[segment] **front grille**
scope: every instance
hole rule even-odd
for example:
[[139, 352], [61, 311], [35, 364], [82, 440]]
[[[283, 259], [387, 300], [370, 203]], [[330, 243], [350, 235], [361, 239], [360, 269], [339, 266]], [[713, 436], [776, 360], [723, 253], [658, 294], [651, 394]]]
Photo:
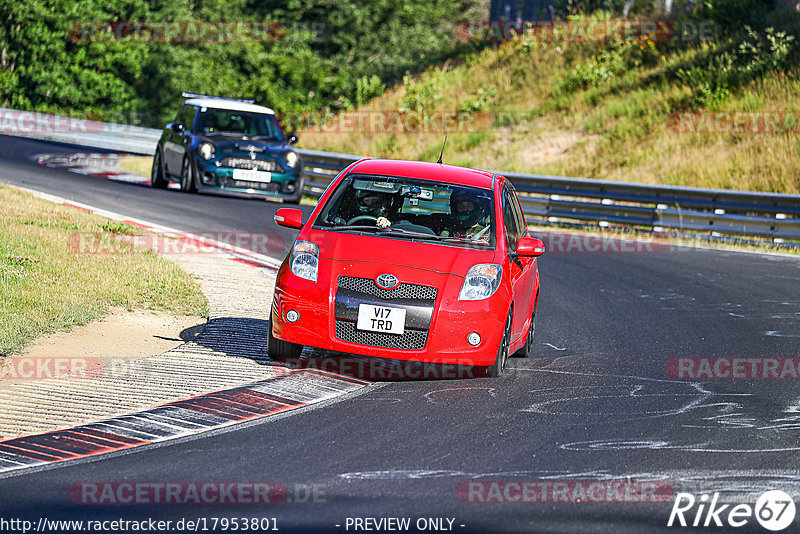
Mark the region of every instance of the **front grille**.
[[391, 290], [386, 290], [378, 287], [374, 279], [340, 276], [338, 280], [338, 287], [340, 288], [374, 296], [385, 300], [398, 299], [406, 299], [435, 300], [437, 293], [437, 289], [433, 287], [403, 283]]
[[250, 189], [269, 192], [280, 192], [280, 183], [272, 182], [267, 183], [247, 181], [228, 179], [224, 179], [222, 183], [224, 187], [238, 188], [245, 189]]
[[265, 159], [254, 159], [238, 157], [225, 157], [220, 162], [221, 166], [232, 168], [254, 170], [281, 173], [285, 173], [286, 172], [282, 165], [276, 161]]
[[407, 330], [402, 334], [391, 334], [359, 330], [356, 328], [356, 324], [348, 321], [336, 320], [336, 337], [344, 341], [373, 346], [398, 349], [420, 349], [424, 348], [428, 335], [427, 331], [413, 330]]
[[[336, 337], [344, 341], [372, 346], [399, 349], [421, 349], [425, 346], [432, 313], [437, 293], [437, 288], [422, 285], [403, 283], [394, 289], [388, 290], [378, 287], [374, 279], [340, 276], [338, 280], [338, 289], [336, 299]], [[407, 310], [406, 327], [404, 334], [395, 334], [358, 330], [354, 321], [357, 316], [359, 303], [364, 302], [380, 303], [380, 301], [394, 301], [395, 306], [401, 306]]]

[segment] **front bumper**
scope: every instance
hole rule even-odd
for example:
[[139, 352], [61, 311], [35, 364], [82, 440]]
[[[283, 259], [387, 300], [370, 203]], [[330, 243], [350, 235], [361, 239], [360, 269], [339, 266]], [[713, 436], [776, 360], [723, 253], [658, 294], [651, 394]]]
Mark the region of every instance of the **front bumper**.
[[[486, 366], [494, 364], [502, 336], [509, 305], [506, 292], [500, 290], [492, 297], [483, 301], [458, 301], [457, 297], [463, 278], [446, 275], [438, 275], [439, 286], [428, 310], [425, 299], [403, 299], [383, 300], [359, 296], [339, 286], [339, 280], [320, 280], [316, 283], [301, 279], [291, 274], [285, 262], [278, 274], [271, 315], [274, 336], [280, 339], [325, 350], [395, 360], [469, 366]], [[355, 315], [361, 302], [406, 309], [406, 333], [401, 335], [375, 333], [356, 329]], [[469, 345], [467, 336], [476, 331], [482, 338], [477, 346]], [[301, 319], [295, 322], [286, 321], [286, 313], [291, 310], [298, 312]]]
[[299, 164], [296, 169], [284, 173], [274, 172], [270, 173], [270, 182], [251, 182], [233, 179], [234, 168], [230, 167], [217, 166], [212, 162], [198, 161], [198, 187], [203, 190], [209, 190], [238, 196], [261, 197], [265, 196], [298, 198], [302, 196]]

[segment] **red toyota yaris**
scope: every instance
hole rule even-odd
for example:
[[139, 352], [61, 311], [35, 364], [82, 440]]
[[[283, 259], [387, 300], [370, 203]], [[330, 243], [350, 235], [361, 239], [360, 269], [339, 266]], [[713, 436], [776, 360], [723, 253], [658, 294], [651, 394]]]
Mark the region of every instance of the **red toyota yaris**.
[[525, 219], [511, 182], [494, 173], [432, 163], [385, 160], [360, 160], [342, 171], [332, 182], [305, 224], [300, 210], [288, 208], [277, 210], [275, 222], [301, 231], [278, 273], [271, 315], [268, 351], [272, 358], [297, 358], [304, 345], [340, 352], [389, 359], [489, 367], [489, 375], [501, 376], [508, 355], [515, 352], [526, 358], [531, 351], [539, 289], [537, 257], [545, 251], [543, 242], [528, 235]]

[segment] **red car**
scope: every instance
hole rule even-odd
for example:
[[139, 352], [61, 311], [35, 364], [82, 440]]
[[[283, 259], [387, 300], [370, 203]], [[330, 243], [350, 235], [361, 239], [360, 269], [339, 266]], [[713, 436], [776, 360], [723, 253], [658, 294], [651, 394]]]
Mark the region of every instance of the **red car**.
[[529, 236], [517, 195], [510, 181], [495, 173], [433, 163], [386, 160], [361, 160], [350, 165], [334, 179], [305, 224], [300, 209], [279, 209], [274, 218], [278, 225], [300, 229], [296, 242], [278, 272], [272, 308], [268, 350], [272, 358], [297, 358], [304, 345], [332, 351], [388, 359], [488, 367], [490, 376], [500, 376], [510, 353], [527, 357], [531, 350], [540, 285], [536, 257], [544, 253], [544, 242]]

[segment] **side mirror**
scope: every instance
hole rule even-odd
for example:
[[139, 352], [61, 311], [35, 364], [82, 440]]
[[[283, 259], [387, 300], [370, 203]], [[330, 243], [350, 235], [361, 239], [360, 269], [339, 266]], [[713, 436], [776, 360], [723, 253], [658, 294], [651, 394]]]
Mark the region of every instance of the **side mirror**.
[[294, 208], [281, 208], [274, 214], [274, 221], [281, 226], [298, 229], [302, 227], [303, 223], [303, 214], [301, 210]]
[[520, 256], [536, 257], [542, 255], [545, 251], [545, 244], [539, 239], [527, 236], [525, 236], [520, 238], [517, 245], [516, 254]]
[[289, 135], [287, 139], [288, 144], [292, 145], [296, 144], [299, 140], [298, 136], [295, 134], [293, 133]]
[[174, 132], [179, 133], [183, 132], [185, 128], [183, 123], [179, 122], [176, 122], [172, 123], [171, 128]]

